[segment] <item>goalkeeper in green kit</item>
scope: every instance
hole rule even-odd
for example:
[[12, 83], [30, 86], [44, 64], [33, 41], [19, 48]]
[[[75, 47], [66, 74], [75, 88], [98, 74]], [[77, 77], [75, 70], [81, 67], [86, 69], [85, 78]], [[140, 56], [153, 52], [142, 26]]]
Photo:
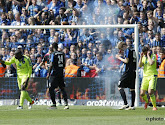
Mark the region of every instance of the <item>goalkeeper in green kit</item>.
[[0, 62], [6, 65], [10, 65], [14, 63], [16, 64], [17, 74], [17, 80], [19, 89], [21, 92], [20, 99], [20, 103], [18, 107], [16, 108], [19, 109], [23, 109], [23, 106], [24, 100], [25, 98], [28, 102], [29, 100], [29, 105], [28, 109], [31, 109], [32, 108], [32, 104], [34, 103], [30, 97], [27, 91], [25, 90], [27, 90], [28, 82], [32, 73], [32, 65], [29, 57], [28, 57], [24, 55], [23, 54], [21, 50], [17, 50], [15, 53], [15, 56], [9, 61], [4, 61], [1, 59], [0, 58]]

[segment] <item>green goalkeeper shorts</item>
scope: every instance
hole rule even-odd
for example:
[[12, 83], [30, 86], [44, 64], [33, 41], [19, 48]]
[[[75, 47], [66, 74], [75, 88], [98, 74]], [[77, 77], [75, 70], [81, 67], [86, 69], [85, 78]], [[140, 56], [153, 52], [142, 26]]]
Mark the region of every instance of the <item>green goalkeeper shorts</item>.
[[149, 88], [150, 89], [156, 90], [157, 78], [157, 76], [146, 76], [148, 77], [143, 77], [143, 78], [141, 86], [141, 90], [146, 90], [147, 92]]

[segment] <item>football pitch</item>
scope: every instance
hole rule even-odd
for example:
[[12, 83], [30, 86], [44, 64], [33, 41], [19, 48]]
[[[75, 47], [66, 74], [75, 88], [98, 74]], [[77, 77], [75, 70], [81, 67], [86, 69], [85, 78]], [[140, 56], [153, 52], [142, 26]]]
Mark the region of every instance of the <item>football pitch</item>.
[[80, 106], [70, 106], [70, 110], [63, 110], [64, 106], [60, 106], [53, 110], [47, 109], [47, 106], [38, 106], [34, 105], [32, 110], [28, 110], [27, 108], [29, 107], [25, 106], [23, 110], [17, 110], [16, 107], [18, 106], [0, 106], [0, 125], [156, 125], [165, 125], [165, 108], [158, 108], [158, 111], [152, 111], [152, 108], [149, 107], [147, 110], [143, 110], [143, 108], [136, 108], [136, 110], [130, 110], [128, 111], [124, 110], [120, 110], [109, 107], [100, 107]]

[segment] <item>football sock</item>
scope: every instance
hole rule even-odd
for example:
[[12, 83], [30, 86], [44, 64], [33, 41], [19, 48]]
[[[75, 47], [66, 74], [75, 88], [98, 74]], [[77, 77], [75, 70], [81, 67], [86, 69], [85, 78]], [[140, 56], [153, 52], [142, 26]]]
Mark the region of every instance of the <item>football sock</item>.
[[65, 103], [65, 105], [68, 105], [67, 96], [65, 89], [63, 89], [65, 88], [61, 89], [61, 93], [62, 92]]
[[31, 104], [32, 102], [32, 100], [29, 95], [27, 91], [25, 91], [26, 95], [27, 102], [28, 100]]
[[156, 107], [156, 99], [154, 94], [152, 94], [151, 96], [150, 94], [150, 99], [152, 103], [153, 107]]
[[21, 91], [20, 100], [20, 106], [23, 106], [24, 100], [26, 97], [26, 92], [25, 91]]
[[135, 91], [133, 91], [135, 90], [131, 91], [131, 107], [134, 107], [135, 97]]
[[148, 103], [148, 99], [146, 93], [143, 97], [142, 95], [143, 100], [147, 103]]
[[126, 95], [124, 89], [120, 89], [119, 91], [124, 102], [124, 106], [125, 105], [129, 104], [127, 102]]
[[58, 95], [59, 103], [61, 103], [61, 93], [62, 92], [58, 91]]
[[49, 89], [50, 97], [54, 105], [56, 105], [55, 98], [55, 94], [54, 89], [50, 87]]

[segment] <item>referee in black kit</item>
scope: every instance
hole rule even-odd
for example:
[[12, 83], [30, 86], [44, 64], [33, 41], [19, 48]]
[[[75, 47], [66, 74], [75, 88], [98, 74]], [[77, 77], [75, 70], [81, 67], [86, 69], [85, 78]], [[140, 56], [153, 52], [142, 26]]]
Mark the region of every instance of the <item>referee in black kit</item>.
[[50, 76], [50, 84], [49, 91], [51, 99], [53, 103], [54, 104], [50, 106], [49, 109], [56, 109], [55, 93], [54, 89], [59, 87], [60, 88], [63, 95], [64, 101], [65, 101], [65, 105], [64, 109], [69, 109], [67, 98], [67, 95], [65, 90], [64, 77], [64, 71], [63, 71], [65, 67], [65, 54], [63, 52], [57, 51], [58, 47], [58, 44], [54, 42], [52, 45], [52, 47], [54, 51], [51, 56], [51, 59], [50, 66], [47, 77], [48, 80]]
[[[117, 56], [116, 54], [116, 58], [123, 62], [124, 64], [124, 70], [125, 70], [120, 79], [118, 83], [118, 88], [122, 98], [124, 102], [124, 105], [120, 108], [118, 109], [123, 110], [123, 109], [128, 110], [135, 110], [134, 104], [135, 100], [135, 86], [136, 70], [135, 72], [136, 68], [136, 55], [134, 49], [133, 50], [130, 46], [129, 48], [125, 42], [120, 42], [118, 45], [119, 53], [122, 52], [124, 52], [124, 57], [122, 57], [118, 54]], [[131, 107], [129, 107], [126, 97], [126, 95], [124, 89], [125, 88], [130, 88], [131, 96]]]

